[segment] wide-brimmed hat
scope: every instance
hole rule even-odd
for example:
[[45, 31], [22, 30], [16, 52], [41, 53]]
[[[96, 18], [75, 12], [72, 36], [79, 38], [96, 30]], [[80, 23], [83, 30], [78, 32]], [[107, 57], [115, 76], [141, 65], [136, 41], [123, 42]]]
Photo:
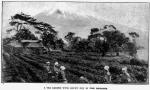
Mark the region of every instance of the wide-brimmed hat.
[[58, 65], [58, 62], [55, 62], [54, 65]]
[[109, 70], [109, 66], [104, 66], [105, 71], [106, 70]]
[[66, 68], [63, 66], [60, 67], [61, 70], [65, 70]]
[[123, 71], [127, 71], [127, 67], [123, 67], [122, 70]]
[[46, 64], [50, 64], [49, 60], [48, 62], [47, 60]]
[[80, 79], [83, 79], [85, 77], [81, 76]]

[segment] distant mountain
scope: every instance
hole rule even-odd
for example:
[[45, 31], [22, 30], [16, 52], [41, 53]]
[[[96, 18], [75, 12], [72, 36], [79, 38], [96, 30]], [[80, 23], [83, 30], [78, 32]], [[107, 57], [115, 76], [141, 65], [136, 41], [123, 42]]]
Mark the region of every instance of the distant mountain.
[[99, 28], [103, 28], [104, 25], [111, 25], [109, 24], [113, 25], [119, 30], [127, 35], [129, 34], [127, 33], [134, 31], [138, 33], [139, 33], [140, 37], [138, 41], [138, 43], [146, 48], [148, 48], [148, 33], [140, 30], [137, 30], [133, 28], [128, 27], [123, 25], [117, 24], [101, 19], [96, 18], [91, 16], [84, 16], [77, 13], [79, 12], [75, 13], [72, 13], [64, 11], [59, 10], [61, 9], [57, 9], [52, 11], [51, 12], [47, 11], [42, 12], [35, 16], [36, 19], [37, 17], [37, 20], [49, 23], [50, 24], [55, 27], [54, 29], [59, 32], [60, 33], [58, 33], [61, 38], [65, 38], [63, 37], [69, 32], [75, 32], [77, 36], [79, 36], [83, 38], [87, 38], [88, 34], [89, 36], [90, 30], [90, 29], [95, 27]]

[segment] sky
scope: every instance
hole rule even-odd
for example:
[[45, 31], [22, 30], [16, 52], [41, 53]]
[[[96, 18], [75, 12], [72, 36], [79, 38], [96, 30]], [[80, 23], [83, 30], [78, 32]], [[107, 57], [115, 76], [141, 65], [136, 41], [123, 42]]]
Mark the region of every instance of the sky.
[[70, 13], [77, 13], [84, 16], [93, 16], [100, 19], [106, 20], [111, 22], [116, 23], [130, 27], [137, 29], [139, 29], [143, 31], [147, 31], [148, 29], [148, 21], [149, 5], [148, 3], [82, 3], [64, 2], [4, 2], [3, 5], [3, 27], [6, 27], [9, 21], [10, 17], [11, 16], [17, 13], [22, 12], [23, 12], [32, 16], [34, 16], [44, 11], [49, 11], [49, 15], [50, 14], [56, 9], [60, 9], [62, 11], [66, 11]]

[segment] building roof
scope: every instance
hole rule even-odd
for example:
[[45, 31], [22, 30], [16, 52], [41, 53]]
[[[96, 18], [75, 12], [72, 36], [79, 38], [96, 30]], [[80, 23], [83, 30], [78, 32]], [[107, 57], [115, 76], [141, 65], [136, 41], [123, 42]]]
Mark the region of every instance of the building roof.
[[21, 43], [25, 43], [28, 42], [29, 43], [33, 42], [36, 43], [41, 41], [39, 40], [21, 40]]
[[43, 47], [43, 45], [40, 41], [40, 43], [35, 42], [31, 42], [25, 47]]
[[11, 42], [6, 45], [9, 45], [15, 47], [22, 47], [22, 44], [17, 41], [11, 41]]
[[22, 45], [23, 44], [26, 44], [25, 47], [43, 47], [43, 45], [40, 40], [21, 40]]
[[12, 41], [8, 44], [6, 44], [14, 47], [23, 47], [23, 44], [26, 43], [25, 47], [43, 47], [43, 44], [39, 41], [41, 40], [21, 40], [21, 42], [15, 41], [14, 40]]

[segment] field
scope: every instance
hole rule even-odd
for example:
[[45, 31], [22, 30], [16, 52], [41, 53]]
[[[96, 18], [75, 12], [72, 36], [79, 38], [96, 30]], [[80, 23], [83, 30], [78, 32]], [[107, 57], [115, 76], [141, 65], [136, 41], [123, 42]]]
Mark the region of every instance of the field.
[[148, 75], [148, 66], [149, 65], [144, 62], [142, 62], [134, 60], [130, 60], [126, 57], [122, 55], [118, 56], [119, 57], [114, 56], [110, 56], [108, 55], [104, 57], [101, 57], [99, 53], [87, 52], [52, 52], [48, 54], [35, 55], [37, 54], [21, 54], [3, 53], [3, 70], [2, 68], [3, 76], [3, 81], [6, 82], [14, 82], [33, 83], [31, 82], [40, 83], [44, 83], [46, 82], [55, 83], [55, 82], [47, 80], [47, 73], [44, 67], [45, 62], [50, 61], [53, 68], [54, 60], [56, 58], [58, 62], [66, 67], [66, 77], [68, 81], [68, 83], [80, 83], [80, 81], [79, 77], [84, 75], [91, 83], [106, 83], [105, 78], [104, 80], [103, 68], [106, 64], [110, 66], [110, 72], [112, 75], [112, 82], [110, 83], [116, 83], [118, 84], [123, 83], [121, 80], [119, 75], [121, 74], [121, 69], [124, 65], [128, 67], [128, 71], [131, 76], [132, 84], [145, 84], [147, 83]]

